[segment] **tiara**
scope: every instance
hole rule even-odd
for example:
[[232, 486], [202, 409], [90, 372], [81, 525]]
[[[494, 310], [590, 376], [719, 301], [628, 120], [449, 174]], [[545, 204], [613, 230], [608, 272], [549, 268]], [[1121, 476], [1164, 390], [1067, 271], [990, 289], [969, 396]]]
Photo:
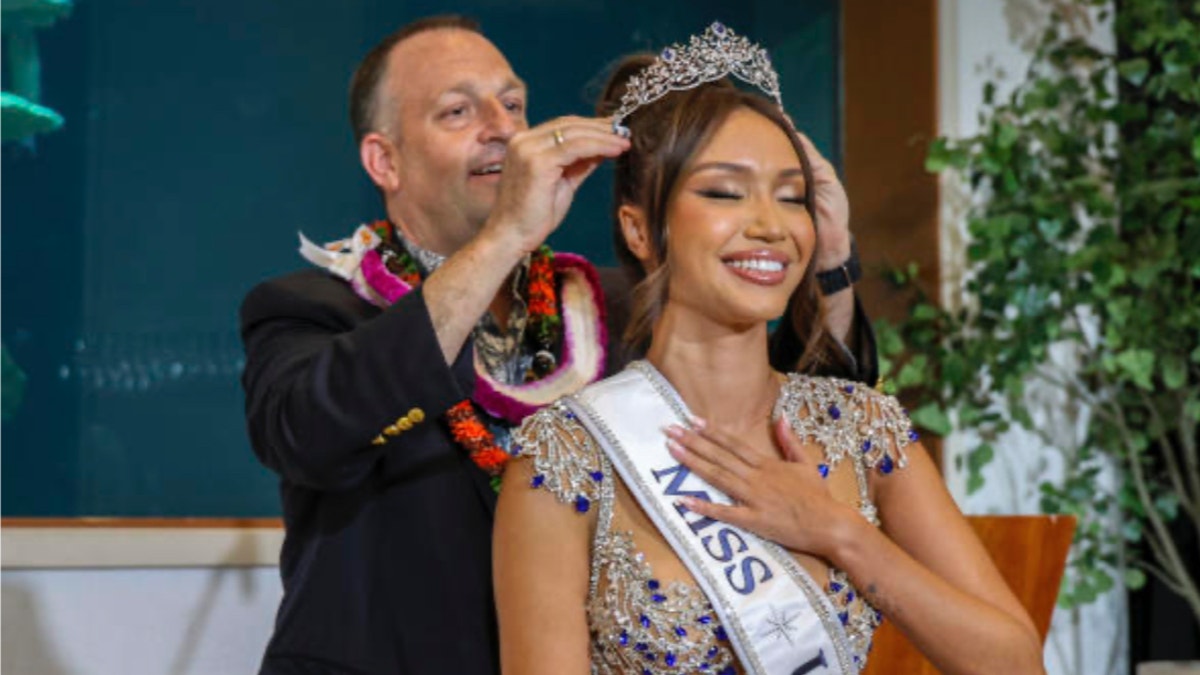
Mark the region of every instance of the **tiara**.
[[782, 111], [783, 106], [779, 90], [778, 76], [772, 66], [766, 50], [718, 22], [714, 22], [700, 35], [692, 35], [687, 46], [674, 44], [662, 50], [654, 62], [629, 79], [620, 106], [613, 118], [614, 131], [624, 130], [620, 123], [639, 108], [654, 102], [672, 91], [686, 90], [733, 75], [739, 79], [760, 89], [774, 100]]

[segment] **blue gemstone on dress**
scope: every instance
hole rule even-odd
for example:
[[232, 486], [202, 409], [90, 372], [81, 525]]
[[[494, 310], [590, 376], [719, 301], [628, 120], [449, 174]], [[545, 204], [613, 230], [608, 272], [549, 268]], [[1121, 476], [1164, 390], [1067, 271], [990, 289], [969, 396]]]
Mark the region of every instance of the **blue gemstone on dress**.
[[854, 601], [855, 597], [855, 593], [853, 591], [849, 591], [846, 596], [845, 601], [846, 603], [850, 603]]
[[829, 473], [829, 466], [823, 463], [818, 465], [818, 470], [820, 474], [823, 479], [828, 477]]
[[866, 453], [869, 452], [872, 446], [872, 442], [869, 438], [862, 443], [861, 448], [862, 453]]
[[565, 414], [566, 419], [571, 420], [575, 420], [576, 418], [575, 414], [571, 411], [567, 410]]
[[519, 457], [522, 451], [522, 446], [519, 444], [513, 444], [511, 448], [511, 455], [514, 457]]
[[881, 473], [885, 474], [889, 474], [894, 470], [894, 464], [889, 455], [884, 455], [884, 456], [879, 466]]
[[635, 650], [640, 651], [645, 651], [648, 649], [648, 645], [644, 642], [640, 642], [635, 644]]
[[919, 434], [914, 429], [910, 429], [908, 433], [908, 437], [910, 441], [915, 442], [919, 440]]
[[727, 30], [722, 23], [718, 22], [713, 22], [712, 27], [713, 31], [718, 35], [723, 36]]
[[656, 593], [651, 596], [652, 601], [656, 603], [661, 603], [667, 600], [666, 596]]
[[681, 626], [675, 626], [675, 633], [680, 637], [687, 637], [687, 631]]
[[853, 394], [854, 390], [854, 386], [852, 385], [847, 385], [844, 389], [845, 393], [849, 394]]
[[576, 498], [575, 504], [575, 508], [577, 512], [582, 514], [587, 512], [590, 507], [590, 502], [585, 496], [580, 496]]
[[843, 611], [838, 613], [839, 620], [843, 625], [847, 625], [849, 620], [849, 616], [847, 612]]
[[829, 588], [832, 592], [836, 593], [840, 593], [843, 587], [842, 583], [836, 582], [830, 582]]
[[642, 675], [655, 675], [648, 669], [643, 669], [642, 671]]
[[654, 653], [650, 652], [646, 652], [645, 655], [646, 660], [653, 662], [656, 661], [657, 657]]
[[650, 628], [651, 623], [649, 618], [646, 615], [642, 614], [639, 620], [641, 624], [644, 628]]
[[627, 631], [623, 630], [619, 637], [619, 642], [621, 646], [627, 646], [629, 638]]
[[719, 652], [719, 648], [714, 646], [710, 648], [706, 654], [706, 658], [712, 658], [716, 656]]
[[704, 670], [705, 671], [709, 669], [711, 665], [707, 662], [702, 662], [699, 667], [700, 670]]
[[833, 420], [839, 420], [841, 415], [840, 409], [835, 405], [829, 407], [828, 412], [830, 416]]
[[604, 474], [600, 471], [593, 471], [590, 475], [593, 480], [598, 483], [603, 480]]
[[664, 661], [668, 667], [674, 667], [676, 663], [676, 658], [674, 654], [669, 652], [664, 656]]
[[531, 483], [531, 487], [536, 489], [541, 487], [545, 480], [545, 476], [541, 474], [538, 474], [532, 477]]
[[714, 630], [714, 635], [718, 640], [725, 641], [729, 639], [725, 630], [722, 626], [717, 626]]
[[711, 617], [706, 615], [699, 617], [698, 622], [703, 625], [707, 625], [713, 621]]
[[727, 666], [718, 672], [718, 675], [736, 675], [736, 669], [732, 666]]
[[669, 62], [674, 60], [675, 56], [675, 51], [669, 47], [662, 50], [661, 54], [662, 60]]
[[660, 587], [660, 583], [654, 579], [650, 579], [647, 583], [647, 587], [651, 590], [656, 590]]
[[876, 623], [882, 622], [884, 617], [883, 616], [882, 612], [881, 612], [877, 610], [875, 612], [875, 617]]

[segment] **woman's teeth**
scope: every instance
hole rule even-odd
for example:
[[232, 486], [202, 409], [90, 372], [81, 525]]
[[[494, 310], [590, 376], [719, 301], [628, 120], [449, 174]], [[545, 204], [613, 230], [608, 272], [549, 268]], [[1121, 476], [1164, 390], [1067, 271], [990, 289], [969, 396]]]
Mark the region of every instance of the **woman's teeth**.
[[760, 259], [726, 260], [727, 265], [740, 269], [747, 270], [767, 272], [780, 272], [785, 268], [782, 262]]

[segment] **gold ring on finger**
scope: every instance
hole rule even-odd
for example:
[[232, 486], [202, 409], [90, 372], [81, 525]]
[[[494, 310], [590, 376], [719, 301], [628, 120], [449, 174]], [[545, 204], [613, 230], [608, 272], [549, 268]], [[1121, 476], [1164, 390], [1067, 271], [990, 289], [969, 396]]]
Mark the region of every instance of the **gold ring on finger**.
[[553, 132], [553, 138], [556, 146], [560, 146], [564, 144], [565, 140], [564, 134], [561, 129], [555, 129]]

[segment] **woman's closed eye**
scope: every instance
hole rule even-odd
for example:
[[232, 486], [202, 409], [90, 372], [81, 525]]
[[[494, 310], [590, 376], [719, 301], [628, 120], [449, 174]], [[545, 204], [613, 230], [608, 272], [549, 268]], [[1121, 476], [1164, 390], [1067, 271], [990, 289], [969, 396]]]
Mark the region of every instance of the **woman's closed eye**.
[[699, 188], [696, 193], [706, 198], [721, 200], [738, 200], [745, 196], [739, 191], [722, 188]]

